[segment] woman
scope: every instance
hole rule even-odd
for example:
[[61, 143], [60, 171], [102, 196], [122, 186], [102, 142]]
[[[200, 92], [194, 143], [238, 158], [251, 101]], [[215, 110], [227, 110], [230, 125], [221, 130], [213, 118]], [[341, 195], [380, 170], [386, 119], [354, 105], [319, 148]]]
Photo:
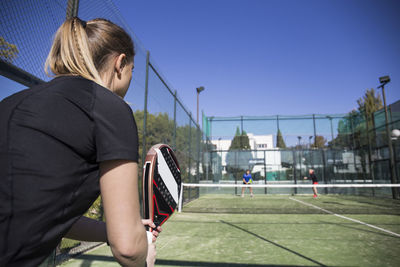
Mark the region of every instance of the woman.
[[[143, 224], [155, 226], [151, 221], [141, 221], [138, 194], [138, 138], [136, 124], [130, 108], [123, 100], [131, 80], [134, 63], [134, 47], [131, 38], [122, 28], [105, 19], [96, 19], [86, 22], [74, 17], [64, 22], [57, 32], [50, 52], [46, 61], [46, 73], [49, 68], [56, 77], [51, 81], [20, 92], [3, 100], [0, 106], [0, 266], [37, 266], [45, 260], [63, 237], [89, 241], [108, 241], [113, 254], [119, 263], [125, 266], [144, 266], [148, 253], [147, 266], [155, 263], [155, 245], [148, 244]], [[101, 193], [107, 224], [81, 216], [97, 197]], [[158, 234], [155, 230], [153, 240]]]

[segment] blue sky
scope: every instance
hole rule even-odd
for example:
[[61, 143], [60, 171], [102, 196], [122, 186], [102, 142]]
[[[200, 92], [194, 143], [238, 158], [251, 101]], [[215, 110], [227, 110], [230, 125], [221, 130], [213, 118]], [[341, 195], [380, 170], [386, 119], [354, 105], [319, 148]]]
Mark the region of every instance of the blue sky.
[[356, 100], [362, 96], [367, 89], [379, 86], [379, 76], [390, 75], [392, 81], [386, 86], [387, 102], [391, 103], [400, 100], [400, 1], [376, 0], [297, 1], [279, 0], [191, 0], [149, 1], [115, 0], [114, 2], [133, 30], [151, 54], [163, 74], [192, 113], [196, 114], [196, 87], [203, 86], [207, 89], [200, 94], [200, 108], [209, 116], [266, 115], [276, 115], [345, 113], [357, 107]]
[[[158, 67], [185, 105], [196, 116], [196, 87], [203, 85], [206, 89], [200, 95], [200, 109], [210, 116], [269, 115], [284, 115], [346, 113], [357, 107], [356, 101], [367, 89], [379, 86], [378, 77], [389, 74], [392, 80], [386, 87], [387, 102], [392, 103], [400, 99], [400, 1], [394, 0], [263, 0], [150, 0], [146, 1], [132, 0], [114, 0], [115, 4], [139, 39], [150, 52]], [[5, 90], [0, 90], [0, 99], [25, 87], [2, 78], [0, 84]], [[135, 97], [135, 91], [131, 87], [128, 97]]]

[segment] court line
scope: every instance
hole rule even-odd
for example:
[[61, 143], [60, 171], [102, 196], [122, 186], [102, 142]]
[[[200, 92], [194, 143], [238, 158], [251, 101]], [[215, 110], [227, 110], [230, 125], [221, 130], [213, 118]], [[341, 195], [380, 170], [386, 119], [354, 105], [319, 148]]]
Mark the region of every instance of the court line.
[[319, 207], [309, 203], [293, 198], [289, 197], [290, 200], [296, 201], [304, 205], [306, 205], [323, 211], [327, 213], [341, 218], [355, 222], [372, 228], [388, 233], [397, 237], [400, 237], [400, 234], [384, 229], [361, 221], [344, 216]]

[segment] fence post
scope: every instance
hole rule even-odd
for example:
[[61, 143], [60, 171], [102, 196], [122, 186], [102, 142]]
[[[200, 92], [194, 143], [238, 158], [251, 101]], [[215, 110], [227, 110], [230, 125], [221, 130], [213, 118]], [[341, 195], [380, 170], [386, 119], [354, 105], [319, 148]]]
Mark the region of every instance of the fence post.
[[[322, 175], [323, 173], [323, 180], [325, 184], [327, 183], [326, 178], [326, 164], [325, 155], [325, 151], [322, 147], [321, 149], [321, 154], [322, 158], [323, 170]], [[325, 194], [329, 193], [328, 192], [326, 187], [325, 190]]]
[[[235, 159], [234, 163], [235, 161], [235, 165], [233, 166], [237, 167], [238, 166], [237, 159], [237, 153], [238, 153], [235, 149], [234, 154], [235, 152], [234, 156], [235, 155], [234, 159]], [[237, 178], [238, 172], [236, 171], [234, 175], [235, 183], [236, 186], [237, 182], [238, 176]], [[237, 195], [237, 188], [235, 185], [235, 195]]]
[[71, 18], [76, 17], [78, 16], [79, 0], [68, 0], [67, 4], [66, 15], [66, 19], [70, 19]]
[[40, 84], [45, 82], [26, 71], [16, 66], [15, 66], [9, 62], [4, 61], [0, 58], [0, 75], [12, 80], [18, 83], [20, 83], [28, 87], [34, 86]]
[[[267, 177], [266, 162], [266, 152], [264, 149], [264, 163], [263, 161], [264, 165], [264, 171], [265, 179], [264, 183], [267, 184]], [[267, 194], [267, 187], [265, 187], [265, 194]]]
[[[294, 184], [297, 184], [297, 178], [296, 163], [296, 150], [292, 150], [293, 160], [293, 176]], [[294, 193], [297, 194], [297, 188], [294, 188]]]
[[314, 137], [314, 147], [318, 146], [317, 145], [316, 140], [316, 127], [315, 118], [315, 114], [312, 114], [313, 122]]
[[174, 124], [173, 141], [173, 147], [176, 151], [176, 131], [177, 127], [176, 114], [177, 116], [176, 111], [177, 104], [176, 106], [177, 100], [177, 92], [175, 89], [174, 96]]
[[[352, 147], [353, 158], [354, 164], [353, 162], [355, 174], [358, 179], [358, 173], [356, 161], [356, 154], [355, 156], [356, 149], [355, 134], [354, 123], [354, 119], [355, 115], [351, 114], [350, 116], [350, 120], [351, 124], [350, 124], [352, 136], [352, 143], [353, 149]], [[353, 174], [351, 179], [353, 184], [354, 182], [354, 177]]]
[[[364, 113], [366, 125], [367, 142], [368, 150], [368, 164], [369, 178], [371, 179], [372, 183], [375, 183], [374, 174], [372, 165], [371, 148], [369, 131], [368, 119], [368, 115], [365, 109], [364, 108]], [[375, 192], [374, 188], [370, 188], [372, 189], [372, 196], [375, 196]]]
[[196, 144], [197, 152], [196, 169], [196, 182], [198, 183], [200, 179], [199, 171], [200, 169], [200, 130], [198, 124], [196, 124]]
[[144, 162], [147, 150], [146, 147], [146, 138], [147, 114], [147, 109], [148, 95], [148, 91], [149, 71], [149, 63], [150, 53], [148, 50], [146, 53], [146, 68], [145, 87], [144, 106], [143, 122], [142, 139], [142, 164], [144, 164]]
[[[191, 135], [192, 127], [192, 113], [190, 113], [189, 116], [189, 147], [188, 164], [188, 176], [189, 184], [191, 181], [191, 145], [192, 139], [191, 141], [192, 133]], [[191, 191], [191, 188], [189, 187], [188, 186], [189, 191], [188, 194], [188, 198], [190, 202]]]

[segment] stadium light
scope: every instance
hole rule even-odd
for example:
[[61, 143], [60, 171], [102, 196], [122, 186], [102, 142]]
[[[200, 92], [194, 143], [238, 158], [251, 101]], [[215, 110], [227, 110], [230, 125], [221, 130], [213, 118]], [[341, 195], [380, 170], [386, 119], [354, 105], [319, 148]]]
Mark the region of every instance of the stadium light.
[[396, 140], [400, 138], [400, 129], [393, 129], [391, 134], [391, 138], [392, 140]]
[[202, 92], [205, 88], [203, 86], [199, 86], [201, 87], [196, 88], [197, 94], [197, 124], [199, 124], [199, 96], [200, 92]]
[[[391, 81], [389, 76], [383, 76], [379, 78], [379, 80], [381, 84], [378, 88], [382, 88], [382, 94], [384, 103], [385, 119], [386, 130], [388, 147], [389, 149], [389, 160], [391, 179], [392, 184], [396, 183], [397, 181], [396, 173], [395, 168], [394, 154], [393, 151], [391, 133], [389, 129], [389, 123], [387, 107], [384, 86]], [[396, 188], [392, 188], [392, 194], [394, 199], [398, 199], [398, 196]]]

